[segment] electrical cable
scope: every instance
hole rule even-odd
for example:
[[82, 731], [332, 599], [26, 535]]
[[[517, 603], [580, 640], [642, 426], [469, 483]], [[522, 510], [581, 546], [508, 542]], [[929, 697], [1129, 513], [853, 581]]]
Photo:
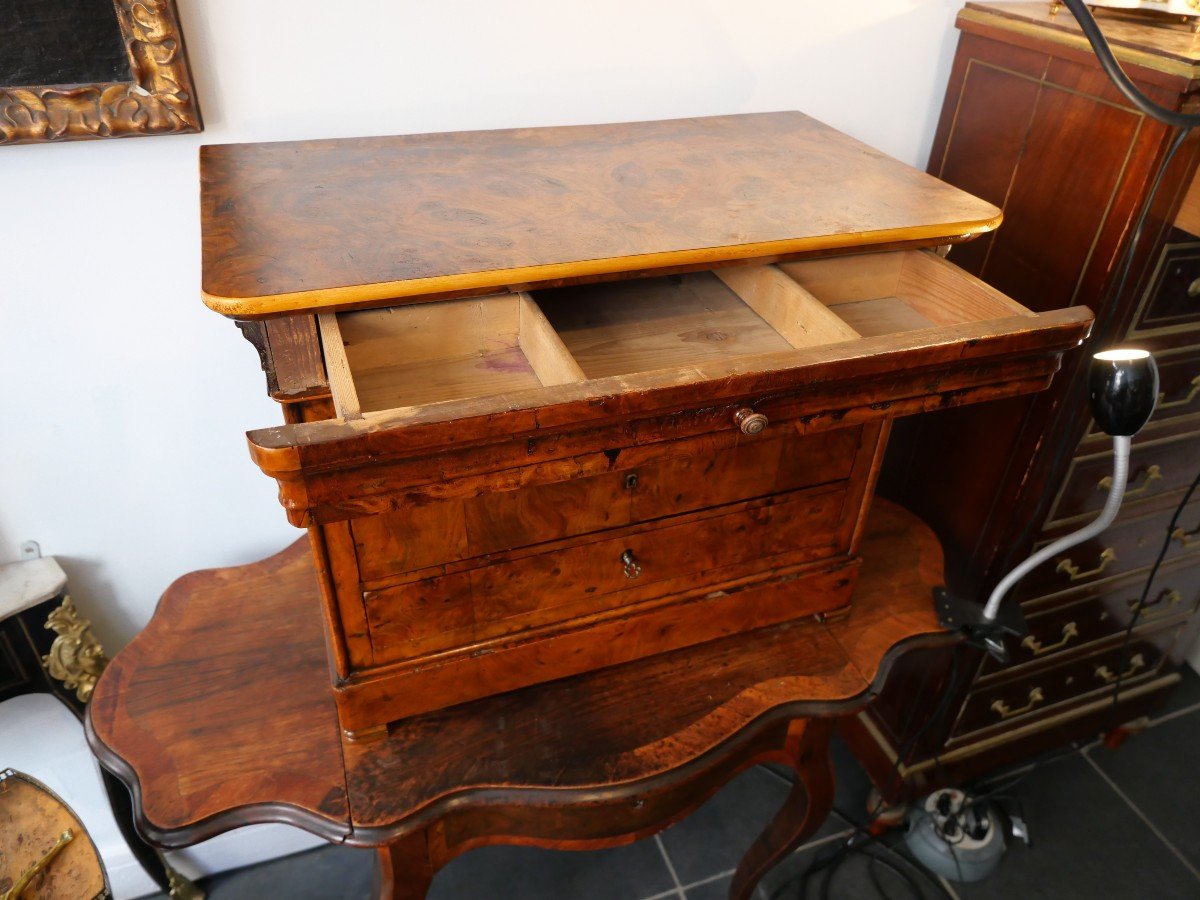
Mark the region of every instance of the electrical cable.
[[[1165, 175], [1178, 151], [1193, 129], [1200, 125], [1200, 115], [1179, 113], [1161, 106], [1144, 95], [1125, 74], [1083, 0], [1064, 0], [1090, 43], [1102, 68], [1116, 87], [1133, 106], [1151, 118], [1177, 129], [1159, 165], [1137, 216], [1136, 223], [1122, 256], [1112, 288], [1106, 293], [1097, 332], [1105, 332], [1119, 299], [1125, 291], [1138, 247], [1142, 242], [1148, 217]], [[829, 858], [814, 861], [799, 878], [799, 898], [805, 897], [808, 878], [822, 874], [821, 897], [827, 899], [834, 874], [851, 853], [860, 852], [870, 858], [869, 867], [879, 863], [902, 878], [918, 897], [922, 896], [918, 886], [899, 869], [868, 851], [882, 836], [871, 835], [855, 824], [855, 832]], [[1138, 603], [1125, 630], [1113, 692], [1113, 713], [1115, 717], [1132, 633], [1143, 609], [1154, 579], [1168, 550], [1179, 517], [1200, 483], [1198, 474], [1177, 508], [1167, 529], [1168, 535], [1148, 576]], [[934, 713], [899, 750], [888, 783], [894, 783], [907, 757], [932, 726], [944, 717], [958, 677], [960, 643], [953, 649], [951, 674]], [[1077, 752], [1075, 748], [1040, 761], [1007, 784], [993, 789], [965, 804], [954, 818], [974, 806], [1003, 797], [1002, 791], [1007, 791], [1049, 762]], [[1048, 471], [1056, 471], [1073, 445], [1068, 441], [1062, 441]], [[1023, 546], [1031, 537], [1039, 517], [1031, 515], [1016, 546]], [[917, 868], [944, 896], [950, 896], [941, 883], [921, 869]], [[887, 897], [872, 867], [869, 871], [875, 891]], [[873, 821], [886, 803], [881, 791], [880, 800], [868, 816]], [[913, 864], [891, 847], [883, 847], [908, 865]], [[771, 895], [774, 900], [787, 888], [787, 882]], [[868, 836], [855, 846], [854, 837], [861, 833]], [[961, 881], [962, 874], [960, 862], [952, 850]], [[1013, 796], [1013, 800], [1021, 807], [1020, 798]], [[842, 815], [853, 824], [855, 819]]]
[[1133, 106], [1148, 116], [1173, 127], [1188, 130], [1200, 125], [1200, 115], [1175, 112], [1152, 101], [1138, 89], [1122, 69], [1087, 5], [1085, 0], [1062, 0], [1074, 16], [1085, 36], [1091, 45], [1102, 68], [1116, 87], [1130, 102]]
[[[1137, 248], [1142, 241], [1149, 213], [1156, 198], [1165, 174], [1189, 131], [1181, 131], [1173, 139], [1158, 168], [1139, 212], [1134, 229], [1117, 268], [1118, 273], [1100, 306], [1098, 318], [1093, 328], [1093, 334], [1102, 334], [1107, 331], [1109, 321], [1126, 286]], [[1012, 545], [1018, 553], [1030, 540], [1042, 517], [1038, 515], [1030, 515], [1017, 540]], [[1066, 440], [1061, 442], [1046, 473], [1054, 473], [1060, 469], [1067, 455], [1076, 449], [1073, 442]], [[1049, 497], [1045, 497], [1043, 502], [1049, 502]]]
[[1118, 658], [1116, 678], [1113, 684], [1109, 728], [1115, 728], [1119, 707], [1119, 694], [1121, 685], [1126, 675], [1126, 666], [1133, 633], [1142, 612], [1156, 576], [1169, 549], [1178, 525], [1178, 520], [1200, 484], [1200, 471], [1198, 471], [1186, 492], [1177, 505], [1171, 519], [1166, 528], [1166, 535], [1144, 584], [1141, 594], [1126, 626]]
[[876, 865], [881, 866], [899, 876], [911, 891], [917, 900], [923, 900], [924, 895], [917, 884], [910, 875], [905, 872], [898, 866], [892, 864], [873, 853], [866, 853], [868, 860], [868, 874], [872, 884], [880, 897], [889, 897], [888, 893], [884, 890], [876, 872]]
[[[1096, 332], [1104, 333], [1126, 287], [1137, 248], [1141, 244], [1150, 211], [1161, 187], [1162, 182], [1178, 151], [1193, 129], [1200, 124], [1200, 115], [1177, 113], [1151, 101], [1137, 88], [1120, 67], [1084, 0], [1064, 0], [1090, 43], [1102, 68], [1116, 87], [1135, 107], [1155, 120], [1178, 129], [1157, 169], [1141, 207], [1130, 239], [1122, 255], [1117, 275], [1102, 307], [1102, 321], [1097, 322]], [[1125, 664], [1132, 633], [1141, 612], [1154, 577], [1169, 546], [1169, 533], [1162, 554], [1149, 573], [1141, 598], [1125, 631], [1113, 693], [1112, 718], [1116, 717], [1120, 687], [1125, 675]], [[1069, 441], [1062, 441], [1047, 472], [1057, 471], [1074, 445]], [[1041, 516], [1030, 516], [1014, 547], [1024, 547]]]
[[[945, 688], [933, 713], [915, 734], [911, 736], [897, 752], [896, 759], [888, 779], [889, 786], [894, 785], [907, 758], [919, 741], [936, 724], [941, 724], [944, 719], [951, 700], [957, 691], [961, 653], [964, 645], [960, 642], [952, 648], [951, 668]], [[868, 812], [868, 822], [873, 821], [882, 810], [886, 802], [884, 794], [880, 791], [880, 798], [874, 808]]]

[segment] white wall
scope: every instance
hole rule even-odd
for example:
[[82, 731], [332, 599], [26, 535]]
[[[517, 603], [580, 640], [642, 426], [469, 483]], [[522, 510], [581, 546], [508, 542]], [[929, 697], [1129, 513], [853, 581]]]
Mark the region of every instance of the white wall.
[[609, 0], [587, 3], [558, 0], [421, 0], [177, 0], [207, 128], [202, 135], [0, 148], [0, 563], [16, 558], [18, 542], [36, 538], [68, 571], [79, 608], [95, 621], [102, 640], [114, 651], [146, 623], [165, 585], [187, 570], [258, 560], [293, 539], [270, 481], [249, 462], [242, 433], [278, 421], [251, 348], [231, 325], [199, 301], [197, 146], [207, 143], [616, 121], [779, 109], [801, 109], [912, 164], [925, 162], [955, 40], [952, 22], [960, 0]]
[[262, 559], [296, 537], [275, 498], [275, 486], [249, 462], [243, 433], [279, 421], [252, 351], [233, 326], [200, 304], [197, 150], [200, 143], [286, 139], [615, 121], [800, 108], [912, 164], [925, 163], [955, 40], [952, 22], [961, 0], [576, 0], [356, 0], [177, 0], [207, 128], [203, 135], [0, 148], [0, 562], [16, 559], [18, 542], [36, 538], [68, 571], [74, 596], [111, 652], [144, 626], [166, 584], [188, 570]]

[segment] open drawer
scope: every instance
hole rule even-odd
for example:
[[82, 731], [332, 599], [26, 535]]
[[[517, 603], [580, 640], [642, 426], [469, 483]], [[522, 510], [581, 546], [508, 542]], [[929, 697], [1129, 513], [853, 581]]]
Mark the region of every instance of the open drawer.
[[[1061, 354], [1086, 336], [1092, 316], [1085, 307], [1035, 314], [929, 251], [894, 251], [688, 273], [319, 315], [318, 319], [337, 419], [250, 432], [252, 453], [263, 470], [281, 481], [281, 496], [295, 524], [342, 519], [371, 510], [371, 498], [402, 482], [407, 491], [447, 491], [455, 479], [637, 446], [724, 433], [729, 441], [768, 429], [795, 428], [801, 433], [1042, 389], [1058, 367]], [[396, 477], [331, 481], [338, 468], [403, 464]], [[550, 479], [581, 475], [579, 468], [560, 468]]]
[[702, 379], [696, 367], [711, 363], [749, 362], [760, 356], [763, 370], [804, 364], [805, 357], [793, 351], [842, 345], [847, 357], [863, 339], [929, 333], [931, 341], [945, 341], [936, 329], [1024, 317], [1004, 327], [1014, 334], [1036, 327], [1038, 316], [929, 251], [909, 251], [737, 268], [419, 304], [319, 316], [331, 389], [339, 415], [345, 418], [457, 400], [504, 397], [497, 409], [516, 392], [662, 370], [687, 369], [680, 377]]

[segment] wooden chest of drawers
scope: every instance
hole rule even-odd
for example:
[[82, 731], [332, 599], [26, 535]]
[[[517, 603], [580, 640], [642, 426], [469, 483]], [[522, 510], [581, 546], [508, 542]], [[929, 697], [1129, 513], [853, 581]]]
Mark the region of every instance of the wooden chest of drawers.
[[1083, 307], [1035, 315], [927, 250], [995, 226], [994, 209], [894, 162], [797, 113], [633, 125], [204, 149], [205, 289], [209, 305], [240, 319], [275, 317], [251, 326], [292, 424], [250, 433], [251, 455], [277, 482], [291, 522], [309, 528], [320, 565], [340, 719], [357, 736], [402, 717], [808, 615], [835, 615], [851, 601], [858, 539], [892, 417], [1042, 389], [1091, 322]]

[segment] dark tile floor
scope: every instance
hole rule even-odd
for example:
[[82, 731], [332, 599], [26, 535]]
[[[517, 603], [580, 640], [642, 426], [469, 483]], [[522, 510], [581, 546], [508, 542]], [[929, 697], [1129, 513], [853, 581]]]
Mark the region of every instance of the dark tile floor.
[[[953, 884], [937, 879], [918, 883], [924, 897], [963, 900], [1128, 900], [1200, 897], [1200, 764], [1200, 677], [1187, 670], [1187, 679], [1149, 729], [1113, 751], [1096, 744], [1050, 759], [1027, 773], [1007, 773], [1006, 781], [1024, 775], [1012, 790], [1021, 801], [1034, 844], [1012, 846], [996, 872], [979, 884]], [[429, 900], [500, 898], [511, 900], [713, 900], [726, 897], [733, 868], [742, 854], [784, 800], [790, 787], [785, 776], [762, 766], [745, 772], [691, 816], [655, 837], [608, 851], [562, 853], [526, 848], [491, 847], [470, 852], [452, 862], [436, 878]], [[213, 900], [356, 900], [369, 896], [374, 860], [369, 851], [330, 847], [213, 877], [204, 884]], [[766, 877], [759, 898], [792, 899], [800, 896], [797, 878], [815, 860], [830, 855], [853, 833], [849, 821], [835, 812], [810, 842]], [[913, 898], [913, 890], [889, 870], [853, 854], [834, 873], [828, 897], [870, 900], [879, 897], [872, 875], [888, 898]], [[835, 807], [848, 817], [862, 816], [869, 786], [863, 772], [842, 745], [833, 747], [839, 784]], [[811, 879], [808, 894], [820, 895], [820, 879]]]

